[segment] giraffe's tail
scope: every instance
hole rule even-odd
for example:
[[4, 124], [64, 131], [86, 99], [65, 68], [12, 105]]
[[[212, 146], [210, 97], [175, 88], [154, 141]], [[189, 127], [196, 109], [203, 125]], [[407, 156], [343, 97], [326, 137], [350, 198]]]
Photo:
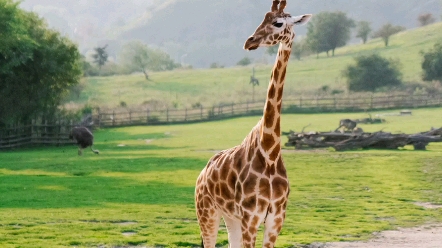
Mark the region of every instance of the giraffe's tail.
[[201, 238], [201, 247], [204, 248], [204, 243], [202, 237]]

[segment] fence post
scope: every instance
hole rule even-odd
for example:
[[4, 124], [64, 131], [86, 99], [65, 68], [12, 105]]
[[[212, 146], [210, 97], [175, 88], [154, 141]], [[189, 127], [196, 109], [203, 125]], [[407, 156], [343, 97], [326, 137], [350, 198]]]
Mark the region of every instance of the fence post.
[[131, 110], [129, 110], [129, 124], [132, 124], [131, 114]]
[[146, 115], [147, 113], [146, 122], [147, 123], [149, 123], [150, 111], [148, 107], [147, 111]]
[[203, 119], [203, 107], [204, 106], [200, 105], [200, 117], [202, 121]]
[[334, 97], [334, 109], [337, 110], [337, 104], [336, 97]]
[[246, 113], [247, 115], [249, 111], [248, 107], [249, 103], [247, 99], [246, 104]]
[[99, 108], [98, 111], [98, 127], [101, 127], [101, 116]]
[[231, 110], [231, 114], [233, 117], [234, 113], [234, 104], [232, 101]]
[[115, 126], [115, 110], [113, 110], [112, 117], [112, 126]]
[[299, 101], [299, 105], [301, 109], [303, 104], [302, 101], [302, 96]]
[[168, 124], [169, 120], [169, 110], [167, 107], [166, 112], [166, 121]]
[[187, 107], [185, 110], [185, 116], [184, 120], [187, 121]]

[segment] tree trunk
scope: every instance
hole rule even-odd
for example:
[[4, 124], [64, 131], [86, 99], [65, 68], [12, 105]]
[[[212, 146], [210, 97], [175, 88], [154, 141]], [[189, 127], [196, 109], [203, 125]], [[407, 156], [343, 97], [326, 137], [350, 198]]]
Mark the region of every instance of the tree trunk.
[[147, 74], [146, 70], [143, 69], [143, 73], [145, 77], [145, 79], [150, 81], [149, 75]]

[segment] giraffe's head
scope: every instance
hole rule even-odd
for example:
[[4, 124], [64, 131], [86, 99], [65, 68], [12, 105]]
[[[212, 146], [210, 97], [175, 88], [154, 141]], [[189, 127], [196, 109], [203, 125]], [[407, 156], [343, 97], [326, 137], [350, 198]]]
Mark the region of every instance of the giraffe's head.
[[284, 12], [284, 9], [286, 5], [286, 0], [278, 1], [280, 0], [274, 0], [270, 12], [266, 13], [264, 19], [253, 34], [246, 41], [244, 45], [244, 49], [249, 50], [254, 50], [260, 47], [271, 46], [276, 44], [280, 42], [284, 43], [289, 44], [294, 40], [295, 34], [293, 28], [294, 25], [300, 25], [304, 24], [308, 22], [312, 15], [309, 14], [293, 17], [289, 14]]

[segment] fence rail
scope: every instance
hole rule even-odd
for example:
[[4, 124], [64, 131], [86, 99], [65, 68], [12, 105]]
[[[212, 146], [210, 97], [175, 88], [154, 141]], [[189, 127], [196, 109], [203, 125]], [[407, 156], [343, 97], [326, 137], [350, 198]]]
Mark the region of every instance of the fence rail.
[[[197, 108], [177, 110], [173, 109], [152, 110], [148, 109], [142, 110], [117, 110], [95, 113], [92, 117], [92, 122], [95, 127], [114, 127], [136, 125], [154, 125], [163, 124], [186, 123], [216, 120], [238, 116], [257, 115], [261, 115], [263, 110], [265, 100], [252, 102], [221, 104], [207, 108], [202, 106]], [[442, 106], [442, 94], [433, 95], [429, 94], [417, 95], [395, 94], [397, 95], [379, 96], [372, 95], [368, 97], [355, 96], [349, 97], [285, 98], [283, 102], [283, 113], [301, 113], [326, 112], [363, 111], [405, 108], [430, 107]], [[61, 145], [72, 144], [75, 143], [67, 138], [74, 122], [69, 120], [59, 120], [51, 123], [34, 121], [29, 125], [17, 125], [10, 128], [0, 129], [0, 149], [14, 148], [26, 145], [38, 144], [51, 145]]]
[[29, 125], [17, 125], [13, 127], [9, 128], [0, 129], [0, 149], [8, 149], [15, 148], [23, 146], [32, 145], [53, 145], [57, 146], [64, 145], [71, 145], [76, 143], [69, 139], [69, 134], [71, 129], [75, 126], [72, 121], [58, 121], [51, 123], [46, 122], [42, 124], [36, 122], [38, 121], [34, 121]]
[[[190, 109], [165, 109], [153, 111], [149, 109], [141, 110], [126, 110], [99, 112], [94, 115], [94, 124], [100, 127], [113, 127], [135, 125], [149, 125], [166, 124], [208, 121], [239, 116], [262, 114], [264, 100], [260, 101], [240, 103], [222, 104], [207, 108], [202, 107]], [[442, 106], [442, 95], [432, 95], [428, 94], [420, 95], [404, 95], [373, 96], [365, 97], [339, 97], [284, 99], [282, 113], [328, 112], [363, 111], [404, 108], [431, 107]]]

